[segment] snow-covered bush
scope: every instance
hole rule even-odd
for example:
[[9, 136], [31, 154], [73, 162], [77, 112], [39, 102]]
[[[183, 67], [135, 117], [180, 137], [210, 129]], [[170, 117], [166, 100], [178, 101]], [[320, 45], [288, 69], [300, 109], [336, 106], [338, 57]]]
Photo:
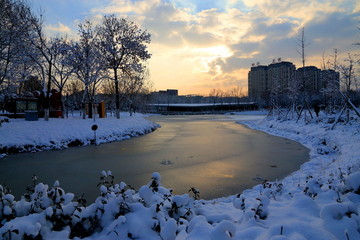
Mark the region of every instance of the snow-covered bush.
[[[160, 174], [154, 172], [148, 184], [141, 187], [138, 191], [129, 187], [123, 182], [116, 184], [110, 171], [103, 171], [100, 178], [99, 187], [99, 196], [94, 203], [86, 206], [84, 198], [76, 198], [73, 194], [65, 192], [60, 186], [59, 181], [55, 181], [52, 187], [42, 183], [36, 183], [36, 176], [33, 180], [33, 184], [28, 189], [28, 193], [23, 196], [20, 201], [16, 201], [6, 188], [0, 185], [0, 236], [4, 239], [51, 239], [60, 237], [64, 239], [89, 237], [91, 239], [194, 239], [200, 238], [205, 239], [239, 239], [244, 236], [262, 239], [277, 239], [306, 238], [315, 239], [322, 234], [328, 237], [334, 236], [340, 239], [355, 239], [354, 236], [360, 236], [358, 230], [360, 225], [359, 204], [360, 171], [358, 165], [354, 165], [345, 169], [339, 169], [328, 176], [316, 179], [311, 176], [307, 176], [303, 185], [299, 184], [296, 189], [285, 189], [281, 182], [265, 182], [257, 186], [260, 190], [258, 194], [249, 196], [245, 193], [236, 195], [232, 199], [233, 212], [237, 217], [232, 217], [226, 214], [216, 214], [208, 212], [212, 204], [203, 200], [196, 200], [188, 194], [178, 195], [173, 195], [172, 190], [162, 187]], [[299, 229], [308, 228], [308, 231], [302, 232], [286, 221], [286, 217], [296, 214], [300, 217], [317, 218], [324, 228], [318, 234], [313, 227], [299, 222]], [[278, 217], [279, 212], [283, 213], [285, 221], [276, 220], [277, 224], [268, 224]], [[271, 225], [269, 229], [265, 231], [266, 225]]]
[[[179, 231], [184, 231], [195, 212], [194, 207], [194, 199], [187, 194], [174, 196], [171, 189], [167, 189], [161, 186], [160, 173], [153, 173], [151, 180], [148, 184], [143, 186], [138, 191], [127, 187], [126, 183], [115, 184], [111, 172], [102, 171], [99, 184], [99, 197], [92, 204], [85, 206], [86, 201], [82, 198], [75, 198], [73, 194], [65, 192], [60, 186], [59, 181], [55, 181], [54, 185], [50, 188], [45, 184], [36, 182], [37, 178], [33, 176], [33, 185], [28, 187], [28, 191], [17, 203], [7, 189], [0, 185], [0, 235], [5, 239], [21, 239], [31, 236], [35, 238], [50, 238], [58, 234], [72, 238], [77, 237], [81, 238], [99, 234], [124, 236], [131, 238], [144, 237], [148, 234], [155, 236], [160, 236], [164, 239], [173, 239]], [[144, 233], [139, 233], [138, 229], [134, 229], [135, 224], [142, 224]]]

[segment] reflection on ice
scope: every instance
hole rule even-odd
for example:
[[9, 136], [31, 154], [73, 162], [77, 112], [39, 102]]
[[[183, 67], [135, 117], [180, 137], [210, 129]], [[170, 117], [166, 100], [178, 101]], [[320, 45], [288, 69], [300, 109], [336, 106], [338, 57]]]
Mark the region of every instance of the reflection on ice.
[[199, 189], [201, 193], [201, 198], [208, 199], [229, 195], [236, 194], [258, 183], [261, 179], [273, 180], [281, 178], [298, 169], [301, 164], [308, 159], [308, 150], [298, 143], [252, 130], [235, 122], [242, 119], [257, 118], [262, 116], [212, 115], [200, 116], [152, 116], [151, 120], [163, 126], [154, 132], [142, 137], [120, 142], [115, 142], [98, 146], [79, 147], [58, 151], [51, 151], [13, 155], [9, 156], [6, 161], [1, 161], [0, 170], [0, 182], [8, 185], [17, 197], [22, 194], [31, 181], [31, 177], [34, 173], [39, 176], [39, 181], [50, 184], [58, 179], [65, 191], [74, 193], [79, 197], [83, 192], [89, 201], [93, 201], [99, 192], [97, 186], [100, 170], [109, 169], [115, 177], [115, 182], [124, 182], [136, 188], [145, 184], [153, 172], [159, 172], [162, 177], [162, 183], [165, 187], [173, 189], [176, 194], [188, 193], [190, 186]]

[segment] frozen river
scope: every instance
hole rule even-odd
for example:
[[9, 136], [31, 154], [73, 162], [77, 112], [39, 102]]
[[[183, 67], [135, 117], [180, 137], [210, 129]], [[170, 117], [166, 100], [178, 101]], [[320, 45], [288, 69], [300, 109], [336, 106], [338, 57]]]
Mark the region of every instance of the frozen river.
[[102, 170], [111, 170], [115, 178], [115, 182], [123, 181], [129, 185], [137, 188], [149, 182], [152, 172], [159, 172], [162, 177], [162, 183], [165, 187], [173, 189], [176, 194], [187, 193], [190, 187], [195, 187], [200, 190], [200, 198], [209, 199], [236, 194], [259, 183], [264, 179], [271, 180], [280, 179], [298, 169], [300, 165], [309, 158], [307, 149], [298, 143], [284, 138], [272, 136], [265, 133], [249, 129], [234, 121], [244, 118], [250, 118], [258, 116], [190, 115], [182, 116], [153, 116], [149, 119], [163, 126], [154, 132], [144, 136], [124, 141], [105, 144], [97, 146], [75, 147], [64, 150], [11, 155], [6, 158], [0, 159], [0, 184], [6, 184], [18, 199], [19, 195], [25, 193], [26, 186], [31, 184], [31, 175], [36, 174], [42, 182], [52, 185], [58, 179], [62, 188], [67, 192], [73, 192], [77, 197], [84, 193], [86, 198], [92, 203], [99, 193], [97, 185]]

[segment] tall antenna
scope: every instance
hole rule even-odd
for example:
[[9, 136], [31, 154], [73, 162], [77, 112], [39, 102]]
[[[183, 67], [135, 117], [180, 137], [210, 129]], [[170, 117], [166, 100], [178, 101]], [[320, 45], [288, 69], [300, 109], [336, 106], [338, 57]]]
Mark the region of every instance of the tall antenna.
[[305, 67], [305, 37], [304, 26], [301, 30], [301, 46], [302, 54], [301, 52], [302, 58], [303, 67]]

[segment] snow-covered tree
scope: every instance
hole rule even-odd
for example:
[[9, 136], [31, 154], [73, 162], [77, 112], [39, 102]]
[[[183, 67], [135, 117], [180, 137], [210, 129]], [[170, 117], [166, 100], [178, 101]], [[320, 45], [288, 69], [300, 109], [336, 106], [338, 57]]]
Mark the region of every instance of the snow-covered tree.
[[[65, 85], [74, 73], [75, 71], [74, 65], [72, 64], [71, 57], [73, 52], [72, 52], [74, 44], [72, 41], [69, 41], [65, 38], [56, 38], [53, 43], [56, 51], [57, 51], [56, 55], [56, 59], [54, 63], [54, 69], [53, 82], [54, 84], [58, 89], [61, 97], [62, 98]], [[61, 103], [62, 113], [63, 114], [64, 107], [63, 105], [63, 101], [61, 98]]]
[[100, 54], [97, 47], [95, 43], [97, 35], [90, 21], [85, 21], [85, 23], [79, 24], [79, 41], [74, 44], [71, 57], [71, 61], [74, 68], [76, 74], [79, 79], [84, 85], [84, 92], [82, 100], [83, 116], [85, 120], [86, 114], [86, 104], [89, 104], [89, 111], [91, 111], [91, 107], [94, 102], [95, 91], [100, 81], [105, 77], [106, 77], [104, 65], [101, 61]]
[[123, 18], [118, 18], [114, 15], [108, 15], [103, 17], [102, 22], [97, 28], [98, 46], [101, 53], [102, 62], [106, 68], [112, 71], [115, 88], [116, 117], [120, 119], [120, 93], [119, 84], [120, 76], [125, 76], [127, 72], [131, 72], [136, 71], [141, 72], [142, 63], [151, 57], [151, 54], [147, 51], [147, 46], [150, 42], [150, 34], [142, 30], [133, 22], [131, 22]]
[[289, 80], [289, 86], [286, 90], [287, 94], [287, 97], [291, 100], [292, 106], [293, 108], [299, 101], [302, 85], [302, 77], [301, 77], [297, 74], [293, 74], [293, 75]]
[[[29, 19], [32, 15], [30, 8], [26, 5], [24, 1], [14, 0], [0, 0], [0, 77], [0, 91], [5, 88], [11, 87], [11, 85], [17, 84], [19, 77], [25, 78], [29, 73], [28, 69], [31, 69], [29, 60], [24, 53], [25, 53], [25, 48], [30, 48], [27, 43], [26, 36], [32, 31], [29, 23]], [[18, 75], [20, 69], [26, 69], [22, 72], [22, 76]]]
[[62, 92], [67, 82], [73, 74], [74, 72], [74, 67], [72, 64], [71, 60], [72, 52], [74, 44], [72, 41], [69, 41], [65, 38], [56, 38], [53, 43], [55, 48], [57, 52], [57, 57], [55, 62], [54, 63], [54, 72], [53, 81], [54, 85], [58, 88], [60, 93]]
[[41, 13], [39, 16], [32, 15], [29, 19], [31, 26], [32, 31], [28, 33], [27, 39], [29, 42], [35, 49], [34, 51], [28, 51], [28, 54], [37, 65], [41, 74], [39, 75], [42, 77], [44, 84], [46, 81], [46, 89], [43, 90], [46, 92], [45, 99], [43, 104], [45, 116], [44, 117], [45, 120], [49, 120], [50, 112], [50, 92], [52, 88], [52, 84], [54, 75], [54, 66], [56, 61], [60, 54], [58, 48], [59, 38], [46, 38], [44, 31], [44, 19]]
[[322, 74], [321, 78], [322, 78], [323, 85], [320, 91], [323, 95], [323, 99], [325, 106], [326, 104], [326, 109], [328, 112], [332, 112], [339, 98], [339, 80], [337, 76], [338, 72], [334, 72], [339, 70], [338, 63], [338, 56], [337, 49], [333, 49], [333, 55], [329, 56], [331, 57], [326, 61], [324, 56], [323, 55], [322, 71], [323, 69]]
[[269, 90], [270, 88], [270, 101], [272, 105], [274, 105], [278, 106], [280, 103], [280, 98], [281, 92], [282, 94], [281, 87], [279, 77], [277, 71], [275, 75], [270, 79]]

